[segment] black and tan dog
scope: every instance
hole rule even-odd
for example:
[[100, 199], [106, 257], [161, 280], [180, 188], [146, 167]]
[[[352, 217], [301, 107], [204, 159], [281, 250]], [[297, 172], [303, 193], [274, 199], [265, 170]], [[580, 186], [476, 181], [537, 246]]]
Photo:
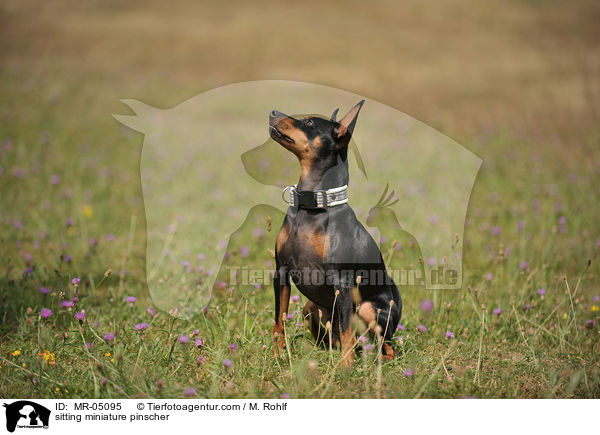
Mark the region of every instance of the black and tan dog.
[[[285, 348], [283, 316], [288, 312], [290, 293], [290, 278], [309, 300], [302, 312], [310, 322], [311, 331], [317, 342], [329, 345], [329, 333], [334, 345], [341, 344], [343, 364], [350, 365], [354, 359], [355, 335], [350, 321], [358, 306], [358, 314], [370, 328], [372, 332], [383, 336], [382, 354], [387, 358], [393, 358], [392, 336], [401, 317], [402, 304], [398, 289], [389, 276], [377, 244], [356, 217], [347, 200], [347, 187], [349, 179], [347, 156], [348, 145], [364, 100], [355, 105], [340, 121], [336, 121], [337, 108], [330, 119], [313, 116], [297, 119], [274, 110], [270, 114], [270, 134], [273, 139], [298, 157], [302, 174], [297, 185], [286, 188], [290, 196], [290, 205], [276, 241], [276, 267], [274, 279], [275, 309], [274, 343], [276, 352]], [[357, 293], [355, 289], [358, 275], [361, 277]], [[331, 326], [330, 334], [324, 327], [328, 322]]]

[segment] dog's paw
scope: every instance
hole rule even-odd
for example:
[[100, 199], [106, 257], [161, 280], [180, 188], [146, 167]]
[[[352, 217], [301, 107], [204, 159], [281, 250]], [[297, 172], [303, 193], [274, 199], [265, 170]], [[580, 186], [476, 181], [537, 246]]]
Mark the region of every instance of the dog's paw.
[[283, 334], [279, 333], [274, 333], [273, 340], [273, 353], [275, 357], [282, 356], [286, 355], [285, 354], [286, 348], [286, 344], [285, 337]]

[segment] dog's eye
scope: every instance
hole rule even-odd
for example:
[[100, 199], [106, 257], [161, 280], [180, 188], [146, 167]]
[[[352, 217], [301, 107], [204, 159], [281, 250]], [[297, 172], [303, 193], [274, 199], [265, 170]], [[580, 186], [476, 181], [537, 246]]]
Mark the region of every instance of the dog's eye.
[[312, 119], [306, 119], [305, 121], [305, 125], [310, 126], [308, 127], [312, 127], [314, 124], [314, 123]]

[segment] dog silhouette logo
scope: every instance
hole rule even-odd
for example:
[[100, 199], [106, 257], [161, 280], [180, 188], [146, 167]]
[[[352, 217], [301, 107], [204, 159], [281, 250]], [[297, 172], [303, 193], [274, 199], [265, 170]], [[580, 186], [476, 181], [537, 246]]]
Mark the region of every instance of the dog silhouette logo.
[[[297, 158], [269, 136], [268, 117], [274, 106], [300, 117], [308, 114], [327, 118], [332, 109], [351, 107], [364, 97], [343, 90], [309, 83], [265, 80], [232, 84], [205, 92], [170, 108], [156, 108], [135, 100], [122, 100], [135, 114], [113, 115], [120, 123], [144, 135], [139, 163], [146, 227], [146, 282], [154, 304], [162, 310], [175, 313], [182, 318], [190, 318], [206, 310], [213, 299], [234, 287], [241, 286], [251, 291], [268, 286], [276, 234], [288, 208], [281, 192], [298, 182], [299, 171]], [[349, 202], [357, 216], [378, 243], [391, 269], [398, 273], [398, 280], [430, 290], [441, 289], [460, 290], [463, 283], [462, 253], [466, 214], [471, 192], [482, 161], [479, 157], [435, 129], [387, 105], [369, 99], [348, 148], [349, 182]], [[124, 135], [132, 135], [131, 130], [123, 130]]]
[[4, 404], [6, 416], [6, 427], [9, 432], [14, 432], [16, 428], [48, 428], [51, 411], [43, 406], [31, 401], [22, 400], [8, 404]]

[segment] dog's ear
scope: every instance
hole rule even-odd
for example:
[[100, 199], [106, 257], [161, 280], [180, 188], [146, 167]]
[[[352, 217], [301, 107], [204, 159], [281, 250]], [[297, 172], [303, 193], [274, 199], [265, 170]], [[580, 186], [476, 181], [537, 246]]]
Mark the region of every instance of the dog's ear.
[[339, 122], [339, 124], [334, 130], [334, 134], [338, 143], [338, 147], [342, 147], [347, 145], [353, 132], [356, 122], [359, 113], [365, 101], [366, 100], [362, 100], [354, 106]]
[[339, 108], [336, 108], [333, 112], [330, 119], [332, 122], [336, 122], [337, 112], [338, 114]]

